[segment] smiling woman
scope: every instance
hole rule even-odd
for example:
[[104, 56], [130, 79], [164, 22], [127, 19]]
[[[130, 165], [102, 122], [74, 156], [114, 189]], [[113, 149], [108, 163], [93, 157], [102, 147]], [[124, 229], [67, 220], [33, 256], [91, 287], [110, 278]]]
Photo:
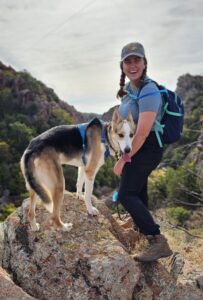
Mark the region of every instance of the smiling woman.
[[[146, 75], [147, 69], [147, 61], [145, 55], [145, 51], [142, 45], [136, 42], [128, 44], [122, 49], [121, 58], [121, 71], [120, 88], [117, 95], [122, 100], [119, 110], [121, 115], [124, 119], [130, 110], [137, 128], [132, 144], [132, 149], [129, 154], [129, 160], [119, 159], [114, 168], [114, 173], [121, 176], [120, 185], [118, 195], [118, 199], [133, 218], [134, 223], [141, 233], [145, 235], [149, 242], [149, 247], [140, 254], [135, 257], [136, 260], [146, 262], [154, 261], [160, 258], [170, 256], [172, 252], [165, 237], [160, 232], [159, 225], [155, 223], [148, 209], [147, 183], [149, 174], [157, 167], [161, 160], [164, 149], [159, 146], [154, 130], [155, 122], [161, 119], [162, 113], [162, 99], [156, 84]], [[127, 75], [129, 81], [125, 86], [125, 79]]]
[[128, 77], [131, 82], [133, 88], [136, 88], [136, 83], [142, 75], [146, 67], [146, 63], [145, 60], [140, 57], [136, 56], [129, 56], [131, 57], [127, 57], [123, 62], [123, 71], [127, 77]]

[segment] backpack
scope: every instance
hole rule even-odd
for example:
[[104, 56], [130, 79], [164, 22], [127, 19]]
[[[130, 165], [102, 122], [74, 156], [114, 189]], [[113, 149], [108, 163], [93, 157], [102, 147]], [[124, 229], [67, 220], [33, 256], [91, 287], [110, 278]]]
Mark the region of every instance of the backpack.
[[[163, 105], [162, 117], [160, 122], [156, 120], [153, 127], [160, 147], [163, 147], [163, 143], [166, 144], [171, 144], [177, 142], [181, 137], [183, 129], [184, 115], [184, 106], [179, 96], [174, 92], [167, 89], [163, 86], [154, 81], [148, 81], [145, 85], [151, 82], [155, 83], [159, 90], [154, 92], [149, 93], [139, 96], [142, 88], [138, 91], [138, 95], [136, 96], [129, 92], [128, 94], [132, 99], [137, 100], [153, 95], [157, 93], [162, 93]], [[160, 136], [161, 133], [161, 138]]]

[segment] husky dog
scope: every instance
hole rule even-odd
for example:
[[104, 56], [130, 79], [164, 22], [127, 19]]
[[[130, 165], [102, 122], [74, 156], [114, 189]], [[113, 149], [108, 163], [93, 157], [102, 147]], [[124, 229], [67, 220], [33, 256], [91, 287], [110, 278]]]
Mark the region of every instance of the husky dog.
[[[135, 125], [130, 112], [126, 119], [122, 120], [117, 108], [113, 114], [112, 121], [103, 125], [97, 118], [93, 119], [86, 127], [85, 138], [86, 151], [85, 152], [86, 164], [83, 163], [82, 156], [84, 152], [82, 138], [79, 129], [77, 125], [65, 125], [57, 126], [46, 131], [32, 140], [22, 156], [20, 164], [26, 183], [26, 187], [29, 192], [30, 202], [28, 217], [30, 223], [31, 229], [35, 231], [39, 230], [39, 225], [36, 221], [35, 216], [35, 211], [36, 201], [38, 197], [40, 198], [47, 209], [51, 214], [51, 221], [55, 228], [65, 231], [69, 231], [72, 227], [72, 223], [63, 223], [60, 217], [60, 209], [63, 201], [65, 185], [62, 167], [63, 164], [73, 165], [78, 167], [77, 192], [78, 197], [82, 197], [83, 184], [85, 184], [85, 191], [84, 198], [88, 213], [92, 215], [97, 215], [98, 211], [92, 204], [91, 199], [95, 176], [99, 169], [104, 163], [104, 153], [107, 146], [111, 155], [115, 155], [118, 152], [122, 154], [129, 153], [131, 149], [132, 140], [135, 130]], [[105, 136], [105, 143], [101, 139], [102, 130], [104, 130]]]

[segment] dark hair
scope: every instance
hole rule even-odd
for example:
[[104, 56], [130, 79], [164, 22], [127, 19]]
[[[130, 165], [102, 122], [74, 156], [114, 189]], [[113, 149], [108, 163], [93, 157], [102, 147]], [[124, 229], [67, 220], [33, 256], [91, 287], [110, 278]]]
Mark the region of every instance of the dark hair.
[[[117, 93], [117, 98], [122, 98], [128, 93], [124, 90], [125, 82], [125, 78], [126, 76], [124, 72], [123, 71], [123, 62], [120, 62], [121, 73], [120, 82], [120, 88]], [[144, 82], [144, 78], [146, 77], [147, 71], [147, 60], [144, 56], [144, 61], [146, 65], [145, 69], [144, 69], [141, 77], [137, 84], [137, 86], [138, 88], [143, 87], [145, 83]]]

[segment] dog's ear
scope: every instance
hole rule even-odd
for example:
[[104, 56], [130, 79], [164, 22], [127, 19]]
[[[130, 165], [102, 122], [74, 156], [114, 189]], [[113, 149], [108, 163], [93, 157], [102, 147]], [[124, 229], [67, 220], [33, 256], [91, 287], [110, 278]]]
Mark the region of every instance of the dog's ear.
[[134, 133], [136, 130], [136, 128], [137, 126], [134, 121], [132, 115], [131, 111], [129, 109], [128, 114], [126, 119], [130, 126]]
[[114, 110], [114, 112], [112, 118], [113, 123], [114, 123], [118, 124], [122, 119], [120, 115], [118, 107]]
[[128, 114], [126, 120], [131, 123], [134, 123], [134, 121], [130, 110], [129, 109]]

